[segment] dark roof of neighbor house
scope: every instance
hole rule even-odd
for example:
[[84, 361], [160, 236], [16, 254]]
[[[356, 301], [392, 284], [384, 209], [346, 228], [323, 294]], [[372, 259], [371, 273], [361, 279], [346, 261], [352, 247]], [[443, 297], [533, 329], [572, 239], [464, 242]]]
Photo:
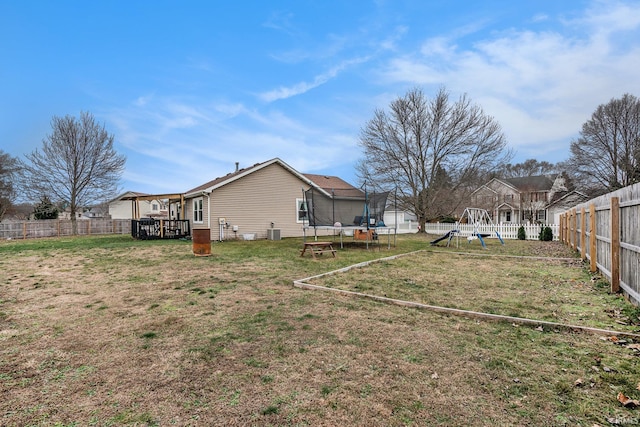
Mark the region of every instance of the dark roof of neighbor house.
[[329, 194], [333, 194], [335, 197], [356, 198], [361, 199], [365, 197], [365, 193], [361, 190], [353, 186], [340, 178], [335, 176], [331, 176], [315, 174], [302, 174]]
[[560, 205], [564, 202], [570, 200], [568, 199], [572, 198], [570, 205], [576, 205], [582, 203], [589, 200], [589, 196], [581, 192], [576, 190], [565, 192], [560, 196], [562, 197], [555, 198], [549, 203], [547, 207], [550, 207], [556, 205]]
[[533, 191], [549, 191], [552, 187], [554, 182], [550, 177], [543, 175], [538, 176], [533, 176], [512, 178], [502, 179], [502, 181], [509, 183], [520, 191], [530, 192]]

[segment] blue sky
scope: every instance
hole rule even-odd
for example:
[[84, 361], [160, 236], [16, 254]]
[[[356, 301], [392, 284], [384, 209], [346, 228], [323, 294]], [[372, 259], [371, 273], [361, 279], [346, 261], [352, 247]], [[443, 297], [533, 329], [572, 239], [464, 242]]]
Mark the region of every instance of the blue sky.
[[640, 1], [515, 1], [395, 0], [361, 1], [328, 0], [254, 1], [72, 1], [0, 0], [0, 149], [18, 158], [37, 148], [51, 131], [51, 117], [90, 111], [115, 137], [117, 150], [128, 158], [121, 189], [153, 193], [182, 192], [234, 170], [237, 161], [242, 168], [277, 156], [301, 172], [337, 175], [356, 185], [354, 165], [360, 157], [358, 134], [376, 108], [385, 109], [394, 98], [419, 85], [429, 97], [444, 85], [455, 98], [464, 93], [500, 123], [518, 162], [531, 158], [555, 162], [568, 159], [570, 143], [597, 107], [628, 92], [640, 97]]

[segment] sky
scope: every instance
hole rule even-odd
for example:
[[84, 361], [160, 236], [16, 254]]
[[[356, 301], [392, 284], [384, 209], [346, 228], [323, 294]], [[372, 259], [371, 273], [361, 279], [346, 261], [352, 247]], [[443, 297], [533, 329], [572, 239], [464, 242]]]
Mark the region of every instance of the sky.
[[640, 97], [640, 2], [633, 0], [504, 0], [330, 0], [218, 1], [120, 0], [100, 1], [60, 0], [0, 0], [0, 149], [18, 159], [40, 147], [51, 130], [51, 118], [90, 112], [115, 137], [114, 149], [128, 158], [120, 189], [155, 194], [183, 192], [235, 170], [236, 161], [241, 168], [278, 157], [301, 173], [335, 175], [357, 186], [355, 164], [363, 157], [358, 142], [361, 130], [377, 109], [386, 110], [391, 102], [417, 86], [430, 98], [443, 86], [454, 100], [464, 94], [500, 124], [517, 163], [531, 158], [554, 163], [568, 159], [570, 145], [597, 107], [627, 93]]

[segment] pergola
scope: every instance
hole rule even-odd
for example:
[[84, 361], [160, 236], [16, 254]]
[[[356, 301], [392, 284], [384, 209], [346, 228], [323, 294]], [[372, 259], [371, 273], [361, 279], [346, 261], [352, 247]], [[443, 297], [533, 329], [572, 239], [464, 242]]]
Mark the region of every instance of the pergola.
[[172, 203], [180, 203], [180, 218], [184, 218], [184, 194], [176, 193], [169, 193], [165, 194], [145, 195], [130, 196], [124, 197], [123, 196], [122, 200], [132, 200], [132, 219], [140, 220], [140, 206], [139, 202], [146, 200], [168, 200], [169, 210]]

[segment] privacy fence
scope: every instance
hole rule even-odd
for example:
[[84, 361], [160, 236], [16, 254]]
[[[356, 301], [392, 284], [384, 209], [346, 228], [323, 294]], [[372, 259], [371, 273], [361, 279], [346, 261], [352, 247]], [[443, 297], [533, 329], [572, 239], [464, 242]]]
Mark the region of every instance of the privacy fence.
[[[494, 231], [497, 231], [503, 239], [509, 239], [514, 240], [518, 238], [518, 229], [522, 226], [525, 231], [527, 240], [538, 240], [541, 229], [541, 225], [531, 224], [497, 224], [493, 226], [489, 225], [480, 225], [477, 231], [480, 233], [490, 234], [490, 237], [496, 238]], [[475, 230], [475, 226], [471, 224], [437, 223], [427, 223], [425, 227], [425, 232], [430, 234], [439, 235], [443, 235], [448, 232], [455, 229], [459, 231], [461, 236], [471, 236]], [[560, 225], [543, 225], [552, 229], [554, 240], [559, 240], [559, 235]]]
[[562, 241], [580, 253], [583, 260], [589, 260], [591, 272], [599, 272], [609, 280], [612, 292], [624, 292], [636, 305], [640, 303], [640, 184], [636, 184], [599, 197], [577, 206], [561, 215], [560, 237]]
[[[32, 221], [4, 221], [0, 222], [0, 239], [25, 239], [51, 237], [72, 236], [72, 224], [71, 220], [34, 220]], [[131, 220], [125, 219], [88, 219], [86, 220], [78, 220], [77, 225], [78, 235], [124, 234], [131, 234]]]

